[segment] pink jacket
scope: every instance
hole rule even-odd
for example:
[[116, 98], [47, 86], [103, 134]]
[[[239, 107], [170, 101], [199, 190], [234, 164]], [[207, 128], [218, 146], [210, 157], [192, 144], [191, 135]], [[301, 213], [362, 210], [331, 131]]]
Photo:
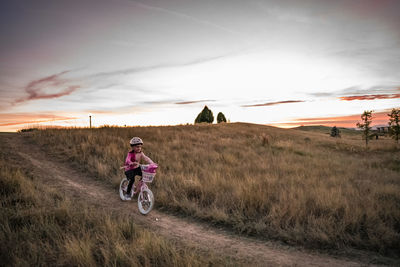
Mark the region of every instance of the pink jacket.
[[150, 158], [146, 156], [143, 152], [137, 153], [130, 151], [130, 153], [129, 151], [125, 160], [125, 171], [128, 171], [134, 169], [138, 167], [136, 164], [135, 165], [131, 165], [134, 163], [141, 163], [140, 162], [142, 159], [149, 164], [154, 163]]

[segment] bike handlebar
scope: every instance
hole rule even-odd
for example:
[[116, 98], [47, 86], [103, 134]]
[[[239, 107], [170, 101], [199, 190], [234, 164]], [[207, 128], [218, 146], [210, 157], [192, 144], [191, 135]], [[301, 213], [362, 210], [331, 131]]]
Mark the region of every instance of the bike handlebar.
[[[120, 166], [120, 169], [126, 169], [124, 168], [131, 166], [129, 165], [123, 165], [125, 166]], [[138, 167], [142, 165], [143, 164], [138, 164]], [[154, 164], [157, 166], [157, 164], [153, 163]], [[132, 163], [132, 165], [133, 165], [133, 164]]]

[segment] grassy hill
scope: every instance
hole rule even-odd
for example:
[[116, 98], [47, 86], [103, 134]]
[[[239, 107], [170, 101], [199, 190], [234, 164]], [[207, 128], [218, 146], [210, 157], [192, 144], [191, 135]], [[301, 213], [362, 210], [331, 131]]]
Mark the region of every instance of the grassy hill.
[[314, 248], [332, 248], [355, 247], [395, 255], [400, 252], [400, 153], [392, 139], [372, 140], [367, 151], [360, 136], [344, 134], [341, 139], [332, 138], [324, 132], [325, 128], [312, 128], [311, 132], [303, 129], [284, 129], [252, 124], [236, 123], [215, 125], [194, 125], [159, 127], [140, 127], [88, 129], [48, 129], [25, 134], [52, 154], [69, 161], [100, 179], [117, 187], [123, 174], [119, 169], [129, 149], [130, 137], [139, 136], [145, 140], [144, 152], [160, 165], [155, 182], [151, 186], [155, 194], [157, 208], [186, 215], [230, 228], [234, 231]]

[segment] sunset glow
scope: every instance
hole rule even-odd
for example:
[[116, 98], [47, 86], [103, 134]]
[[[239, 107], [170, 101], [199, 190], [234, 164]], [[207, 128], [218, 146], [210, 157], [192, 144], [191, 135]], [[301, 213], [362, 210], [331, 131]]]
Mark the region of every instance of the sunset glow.
[[[334, 126], [350, 128], [355, 128], [356, 122], [362, 122], [361, 115], [348, 115], [350, 116], [334, 117], [308, 118], [301, 118], [290, 122], [275, 124], [274, 126], [286, 128], [302, 126], [310, 126], [323, 125], [332, 127]], [[381, 112], [377, 113], [373, 113], [373, 117], [374, 125], [387, 125], [388, 119], [388, 114], [391, 112]]]

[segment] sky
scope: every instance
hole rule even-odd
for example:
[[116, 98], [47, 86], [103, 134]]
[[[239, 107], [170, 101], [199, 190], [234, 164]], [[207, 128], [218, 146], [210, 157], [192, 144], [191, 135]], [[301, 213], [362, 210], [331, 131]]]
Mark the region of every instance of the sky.
[[304, 125], [318, 125], [354, 127], [364, 110], [373, 110], [373, 124], [387, 124], [389, 110], [400, 107], [400, 5], [398, 0], [212, 0], [195, 1], [191, 0], [3, 0], [0, 4], [0, 131], [14, 131], [25, 128], [43, 126], [89, 126], [89, 115], [93, 126], [112, 125], [174, 125], [192, 123], [206, 104], [216, 117], [221, 111], [230, 122], [245, 122], [285, 127]]

